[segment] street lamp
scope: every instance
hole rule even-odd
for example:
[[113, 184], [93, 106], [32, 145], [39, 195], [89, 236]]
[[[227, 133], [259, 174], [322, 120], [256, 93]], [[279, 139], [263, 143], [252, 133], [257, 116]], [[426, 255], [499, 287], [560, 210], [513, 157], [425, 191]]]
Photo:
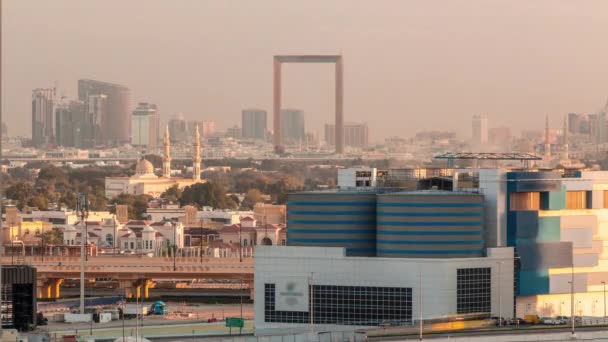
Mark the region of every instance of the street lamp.
[[176, 246], [177, 248], [176, 241], [177, 243], [176, 237], [176, 233], [177, 225], [175, 221], [173, 221], [172, 223], [174, 230], [173, 228], [174, 233], [173, 240], [173, 271], [176, 271]]
[[605, 281], [601, 281], [601, 282], [603, 286], [603, 291], [604, 309], [604, 315], [603, 313], [604, 323], [606, 320], [606, 283]]
[[88, 205], [88, 199], [86, 195], [87, 194], [79, 193], [77, 195], [78, 202], [77, 203], [77, 210], [80, 214], [81, 234], [81, 245], [80, 268], [80, 313], [84, 315], [85, 307], [84, 295], [85, 285], [85, 247], [87, 230], [86, 227], [86, 220], [88, 217], [89, 206]]

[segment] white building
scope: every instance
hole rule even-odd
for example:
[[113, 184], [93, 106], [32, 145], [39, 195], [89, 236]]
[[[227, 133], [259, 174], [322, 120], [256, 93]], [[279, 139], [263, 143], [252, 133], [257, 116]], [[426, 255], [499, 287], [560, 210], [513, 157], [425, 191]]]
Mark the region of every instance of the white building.
[[155, 150], [159, 136], [159, 115], [157, 112], [157, 106], [149, 103], [139, 103], [139, 104], [132, 114], [131, 135], [131, 144], [134, 146], [138, 146], [145, 147], [149, 150]]
[[338, 188], [343, 189], [354, 189], [367, 188], [376, 187], [377, 168], [348, 168], [346, 169], [338, 169]]
[[154, 172], [154, 166], [148, 161], [144, 159], [139, 160], [136, 166], [136, 174], [131, 177], [106, 177], [105, 182], [105, 196], [108, 198], [113, 198], [121, 194], [128, 194], [139, 195], [146, 194], [154, 197], [158, 197], [169, 188], [176, 186], [180, 189], [198, 183], [205, 183], [200, 178], [200, 147], [198, 129], [193, 146], [193, 153], [194, 173], [192, 179], [172, 177], [170, 168], [171, 158], [169, 131], [167, 128], [164, 139], [164, 148], [163, 169], [162, 176], [157, 176]]
[[[319, 331], [354, 330], [362, 327], [377, 326], [383, 322], [398, 322], [402, 324], [413, 324], [421, 317], [426, 321], [477, 312], [489, 312], [492, 316], [513, 317], [513, 248], [491, 248], [487, 250], [487, 257], [475, 258], [410, 259], [395, 258], [347, 257], [343, 248], [311, 247], [258, 246], [255, 252], [255, 325], [257, 335], [307, 332], [311, 330], [310, 321], [314, 316], [314, 330]], [[315, 298], [312, 313], [310, 309], [310, 293]]]

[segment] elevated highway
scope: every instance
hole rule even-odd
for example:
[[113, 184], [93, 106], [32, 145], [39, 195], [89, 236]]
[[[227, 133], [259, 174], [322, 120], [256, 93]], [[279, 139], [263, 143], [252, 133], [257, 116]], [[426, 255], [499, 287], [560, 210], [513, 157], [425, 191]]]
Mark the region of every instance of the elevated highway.
[[[241, 280], [252, 288], [254, 271], [253, 258], [224, 258], [180, 258], [133, 256], [98, 256], [90, 257], [85, 263], [85, 279], [108, 278], [115, 279], [124, 290], [127, 296], [142, 296], [147, 298], [150, 286], [154, 280], [226, 279]], [[38, 293], [39, 298], [60, 298], [60, 287], [65, 279], [80, 279], [80, 257], [41, 256], [25, 257], [22, 262], [36, 267], [37, 271]], [[2, 264], [9, 264], [16, 259], [9, 257], [2, 257]]]

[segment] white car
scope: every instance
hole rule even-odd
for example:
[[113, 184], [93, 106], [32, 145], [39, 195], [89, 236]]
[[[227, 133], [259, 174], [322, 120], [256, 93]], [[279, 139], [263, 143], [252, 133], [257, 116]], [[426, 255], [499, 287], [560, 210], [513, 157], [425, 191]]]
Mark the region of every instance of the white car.
[[561, 321], [557, 319], [551, 318], [542, 318], [541, 321], [542, 324], [547, 325], [560, 325], [561, 323]]

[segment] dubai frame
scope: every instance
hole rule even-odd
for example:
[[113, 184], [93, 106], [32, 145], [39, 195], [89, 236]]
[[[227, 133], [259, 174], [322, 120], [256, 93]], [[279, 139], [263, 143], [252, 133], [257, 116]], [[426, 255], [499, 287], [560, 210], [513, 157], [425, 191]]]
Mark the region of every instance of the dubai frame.
[[283, 63], [335, 63], [335, 151], [338, 155], [344, 152], [343, 119], [343, 60], [341, 55], [276, 55], [274, 59], [273, 84], [273, 115], [274, 135], [273, 140], [276, 153], [282, 153], [284, 149], [281, 130], [282, 126], [281, 110], [282, 92], [282, 74], [281, 72]]

